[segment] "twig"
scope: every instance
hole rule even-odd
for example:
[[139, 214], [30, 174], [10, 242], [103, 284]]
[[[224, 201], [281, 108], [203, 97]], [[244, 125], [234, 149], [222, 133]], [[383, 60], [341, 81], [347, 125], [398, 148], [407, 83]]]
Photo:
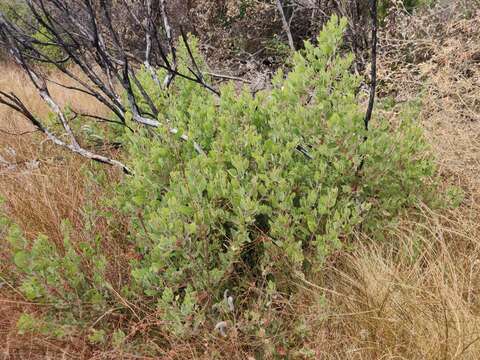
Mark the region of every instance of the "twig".
[[227, 79], [236, 81], [240, 81], [249, 84], [253, 83], [252, 82], [248, 80], [244, 79], [240, 77], [233, 76], [220, 74], [216, 73], [206, 72], [206, 74], [216, 78]]
[[118, 307], [116, 308], [112, 308], [107, 311], [95, 320], [90, 327], [90, 328], [94, 328], [97, 323], [98, 323], [104, 318], [114, 312], [122, 309], [122, 307]]
[[27, 131], [16, 133], [12, 132], [2, 129], [0, 129], [0, 133], [1, 133], [12, 136], [22, 136], [34, 133], [39, 131], [39, 129], [38, 129]]
[[285, 16], [282, 5], [281, 0], [276, 0], [276, 4], [279, 12], [281, 16], [284, 30], [286, 32], [288, 40], [289, 45], [292, 51], [296, 51], [292, 35], [289, 24]]
[[371, 0], [371, 6], [372, 30], [372, 36], [371, 59], [371, 74], [370, 91], [368, 107], [366, 113], [364, 122], [365, 126], [365, 130], [369, 130], [369, 124], [372, 116], [374, 105], [376, 92], [377, 78], [377, 40], [378, 42], [377, 33], [378, 20], [377, 17], [377, 0]]
[[136, 307], [139, 311], [140, 309], [139, 308], [125, 299], [115, 290], [111, 284], [108, 284], [107, 287], [120, 301], [123, 305], [129, 309], [139, 322], [141, 320], [140, 318], [133, 308], [134, 307]]

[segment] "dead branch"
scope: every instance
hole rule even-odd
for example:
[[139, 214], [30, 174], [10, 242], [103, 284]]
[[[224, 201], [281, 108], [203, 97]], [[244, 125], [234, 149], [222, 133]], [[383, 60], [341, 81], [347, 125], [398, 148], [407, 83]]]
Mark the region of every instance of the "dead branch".
[[[94, 153], [81, 147], [67, 117], [49, 91], [48, 83], [52, 83], [90, 96], [109, 108], [116, 118], [111, 120], [88, 114], [80, 114], [74, 111], [74, 118], [82, 121], [91, 120], [120, 124], [126, 126], [127, 114], [131, 112], [136, 123], [151, 127], [168, 126], [157, 121], [159, 112], [152, 97], [136, 76], [137, 69], [143, 64], [158, 86], [166, 89], [177, 76], [189, 80], [218, 95], [218, 91], [207, 83], [199, 68], [188, 43], [186, 36], [182, 33], [192, 66], [188, 73], [178, 71], [176, 50], [164, 0], [124, 0], [120, 3], [112, 0], [87, 0], [75, 1], [53, 0], [25, 0], [33, 20], [22, 27], [14, 24], [0, 13], [0, 45], [7, 48], [15, 61], [23, 68], [43, 100], [56, 116], [64, 134], [57, 135], [42, 123], [38, 117], [31, 113], [21, 100], [13, 94], [1, 93], [0, 102], [25, 116], [31, 123], [54, 143], [91, 159], [120, 167], [129, 174], [129, 169], [119, 161]], [[49, 64], [68, 77], [74, 83], [68, 85], [55, 82], [43, 75], [37, 66], [40, 62]], [[133, 27], [141, 29], [134, 37], [135, 47], [129, 45], [132, 39], [119, 30]], [[83, 80], [70, 70], [69, 63], [75, 64], [89, 80]], [[61, 58], [55, 59], [45, 48], [54, 46], [61, 52]], [[158, 69], [166, 69], [167, 75], [163, 82], [158, 80]], [[32, 34], [40, 31], [47, 40], [39, 41]], [[127, 103], [123, 104], [119, 87], [126, 95]], [[168, 133], [177, 134], [179, 129], [168, 127]], [[202, 148], [193, 141], [194, 148], [202, 154]], [[137, 104], [147, 103], [148, 111]], [[181, 140], [192, 141], [183, 134]], [[134, 87], [139, 93], [134, 93]], [[137, 49], [144, 49], [143, 53]]]
[[366, 131], [368, 131], [370, 121], [372, 116], [374, 105], [376, 92], [377, 78], [377, 44], [378, 40], [377, 33], [378, 20], [377, 15], [377, 0], [371, 0], [371, 9], [372, 27], [371, 64], [371, 69], [370, 90], [368, 107], [366, 113], [364, 122]]
[[296, 51], [294, 43], [292, 34], [291, 32], [289, 23], [286, 18], [285, 15], [281, 1], [282, 0], [276, 0], [276, 5], [281, 17], [284, 30], [287, 35], [289, 45], [292, 51]]

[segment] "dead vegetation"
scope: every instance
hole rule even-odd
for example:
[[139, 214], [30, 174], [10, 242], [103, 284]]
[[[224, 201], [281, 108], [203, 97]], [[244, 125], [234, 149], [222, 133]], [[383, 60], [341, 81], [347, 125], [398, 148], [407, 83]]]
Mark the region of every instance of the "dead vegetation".
[[[297, 332], [298, 350], [294, 358], [349, 359], [474, 359], [480, 358], [480, 280], [479, 276], [480, 256], [480, 111], [480, 13], [459, 4], [448, 3], [414, 16], [398, 15], [395, 29], [382, 35], [383, 54], [379, 60], [382, 97], [392, 96], [399, 103], [422, 97], [422, 111], [419, 119], [425, 127], [445, 183], [461, 186], [466, 195], [460, 207], [440, 213], [422, 207], [420, 216], [406, 217], [397, 227], [394, 235], [381, 244], [362, 238], [356, 250], [341, 252], [330, 258], [323, 277], [314, 284], [305, 282], [304, 289], [290, 305], [289, 315], [302, 320], [292, 324], [292, 333], [277, 335], [288, 338]], [[0, 196], [6, 199], [5, 209], [30, 237], [43, 232], [61, 242], [60, 224], [62, 219], [70, 219], [78, 237], [82, 237], [83, 217], [78, 210], [90, 199], [100, 196], [100, 188], [87, 189], [84, 174], [77, 170], [86, 164], [84, 160], [50, 146], [34, 133], [18, 137], [2, 132], [0, 138], [0, 182]], [[113, 350], [97, 349], [84, 338], [75, 337], [64, 343], [54, 342], [47, 338], [21, 336], [17, 333], [16, 322], [22, 310], [42, 311], [41, 307], [26, 302], [3, 282], [0, 291], [0, 359], [78, 358], [113, 359], [147, 358]], [[207, 333], [196, 343], [185, 343], [173, 338], [169, 350], [164, 352], [164, 359], [209, 359], [213, 358], [254, 359], [255, 354], [248, 352], [248, 340], [239, 336], [223, 340]], [[17, 90], [37, 113], [46, 115], [49, 111], [16, 67], [9, 67], [1, 75], [0, 88], [16, 86]], [[18, 115], [0, 107], [0, 129], [12, 133], [32, 131], [28, 125], [19, 126]], [[103, 113], [89, 100], [76, 96], [78, 107]], [[155, 319], [146, 319], [130, 327], [134, 335], [142, 332]], [[65, 105], [69, 100], [68, 94], [57, 88], [56, 98]], [[128, 257], [126, 249], [112, 248], [114, 255]], [[148, 346], [158, 346], [153, 339], [143, 339]], [[59, 166], [63, 176], [56, 176]], [[277, 348], [277, 352], [281, 357], [283, 349]]]

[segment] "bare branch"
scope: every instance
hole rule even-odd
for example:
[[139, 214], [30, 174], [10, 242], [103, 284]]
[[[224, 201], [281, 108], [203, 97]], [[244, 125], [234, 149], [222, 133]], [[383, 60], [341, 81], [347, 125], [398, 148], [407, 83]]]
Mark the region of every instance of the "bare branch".
[[[163, 24], [168, 43], [172, 57], [172, 67], [175, 71], [177, 68], [177, 64], [176, 51], [173, 40], [172, 34], [172, 30], [169, 24], [165, 2], [164, 0], [160, 0], [160, 5], [161, 15], [163, 20]], [[163, 85], [166, 89], [174, 79], [175, 73], [173, 72], [169, 72], [164, 80]]]
[[[81, 147], [67, 117], [50, 93], [48, 84], [52, 84], [90, 96], [109, 108], [119, 120], [112, 120], [91, 114], [80, 113], [73, 110], [74, 119], [87, 119], [126, 126], [127, 111], [132, 111], [134, 122], [151, 127], [165, 126], [157, 120], [159, 112], [151, 95], [137, 77], [136, 72], [139, 65], [143, 64], [159, 87], [168, 87], [174, 78], [178, 76], [194, 82], [218, 95], [217, 91], [207, 84], [197, 65], [185, 36], [184, 38], [192, 64], [195, 69], [191, 74], [178, 72], [176, 50], [164, 0], [146, 0], [146, 10], [141, 6], [134, 8], [131, 2], [123, 0], [123, 8], [127, 10], [127, 17], [143, 31], [145, 51], [142, 57], [134, 50], [127, 47], [128, 40], [119, 31], [120, 27], [116, 24], [111, 12], [118, 3], [107, 0], [81, 0], [76, 2], [59, 0], [25, 0], [34, 21], [26, 23], [23, 29], [8, 21], [0, 12], [0, 39], [9, 49], [14, 59], [24, 70], [44, 101], [54, 113], [64, 132], [60, 137], [49, 129], [13, 94], [2, 93], [0, 102], [27, 117], [38, 130], [42, 132], [55, 144], [69, 149], [83, 156], [112, 165], [121, 166], [125, 172], [130, 172], [125, 166], [117, 161], [94, 153]], [[74, 84], [59, 82], [42, 75], [36, 66], [37, 62], [50, 64], [69, 78]], [[57, 47], [63, 54], [60, 59], [54, 59], [47, 50], [52, 46]], [[89, 80], [85, 80], [70, 69], [68, 63], [74, 63]], [[168, 74], [162, 85], [156, 74], [159, 68], [166, 70]], [[164, 34], [170, 54], [166, 55], [159, 33]], [[119, 83], [127, 95], [127, 104], [122, 103], [122, 93], [119, 93]], [[40, 31], [46, 39], [41, 41], [30, 35]], [[196, 142], [192, 142], [197, 152], [203, 155], [203, 150]], [[140, 102], [147, 104], [150, 114], [139, 106]], [[178, 128], [169, 128], [169, 133], [178, 135]], [[179, 137], [185, 141], [190, 141], [186, 135]], [[62, 136], [68, 136], [68, 142], [64, 140]]]
[[[38, 132], [39, 130], [40, 129], [30, 130], [32, 131], [15, 132], [7, 131], [9, 130], [0, 129], [0, 133], [2, 133], [6, 135], [15, 136], [22, 136]], [[1, 99], [0, 101], [1, 103]]]
[[376, 70], [377, 60], [377, 40], [378, 42], [377, 33], [378, 20], [377, 15], [377, 0], [370, 0], [371, 7], [372, 27], [372, 32], [371, 59], [371, 74], [370, 91], [369, 102], [364, 122], [366, 131], [369, 129], [369, 123], [371, 119], [373, 111], [375, 99], [376, 92], [377, 68]]
[[212, 92], [218, 96], [220, 96], [220, 93], [215, 89], [206, 83], [201, 71], [196, 61], [188, 41], [188, 38], [182, 28], [181, 30], [181, 35], [194, 69], [189, 68], [189, 71], [193, 74], [196, 79], [196, 81], [204, 87]]
[[276, 5], [281, 17], [284, 30], [287, 35], [289, 45], [292, 51], [296, 51], [289, 23], [286, 18], [285, 15], [281, 1], [282, 0], [276, 0]]
[[8, 94], [0, 90], [0, 104], [3, 104], [11, 108], [25, 116], [37, 129], [45, 134], [50, 141], [57, 145], [65, 148], [84, 157], [92, 160], [121, 168], [126, 174], [132, 174], [132, 171], [125, 165], [119, 161], [94, 153], [81, 147], [77, 144], [70, 144], [66, 143], [59, 138], [38, 120], [23, 104], [20, 99], [13, 94]]

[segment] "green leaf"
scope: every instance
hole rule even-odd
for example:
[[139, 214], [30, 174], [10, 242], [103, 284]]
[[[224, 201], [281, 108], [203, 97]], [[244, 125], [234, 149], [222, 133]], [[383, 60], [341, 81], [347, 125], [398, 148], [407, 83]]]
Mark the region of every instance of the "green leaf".
[[18, 251], [14, 256], [14, 262], [17, 267], [23, 270], [25, 270], [28, 268], [30, 261], [30, 255], [25, 251]]

